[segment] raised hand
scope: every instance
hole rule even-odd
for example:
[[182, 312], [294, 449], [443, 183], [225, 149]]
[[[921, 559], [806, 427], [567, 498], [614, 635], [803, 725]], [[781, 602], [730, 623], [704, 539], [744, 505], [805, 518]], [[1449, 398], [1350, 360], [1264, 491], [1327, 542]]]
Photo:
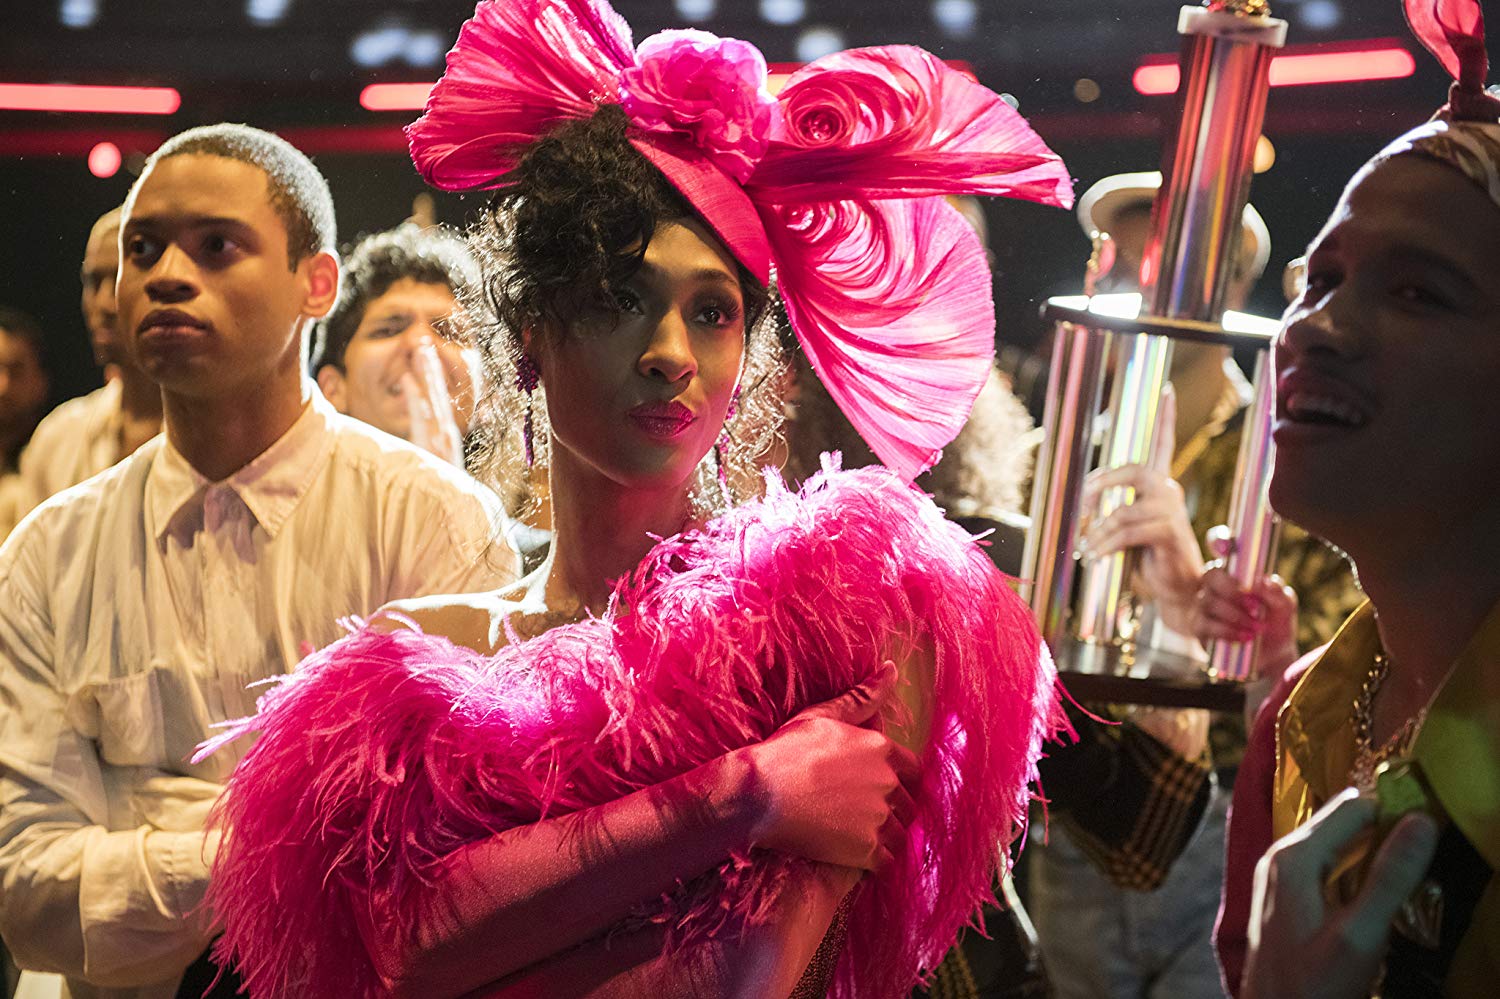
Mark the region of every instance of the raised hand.
[[1096, 511], [1100, 497], [1109, 489], [1129, 488], [1134, 498], [1098, 521], [1085, 523], [1082, 550], [1087, 557], [1100, 558], [1129, 549], [1140, 549], [1141, 556], [1133, 584], [1139, 596], [1155, 602], [1165, 623], [1180, 634], [1190, 634], [1194, 601], [1203, 567], [1203, 558], [1189, 518], [1181, 485], [1169, 475], [1174, 447], [1175, 404], [1173, 394], [1166, 392], [1158, 422], [1158, 432], [1149, 462], [1096, 470], [1086, 478], [1081, 503], [1083, 511]]
[[1246, 591], [1222, 566], [1215, 566], [1202, 573], [1193, 614], [1193, 633], [1203, 642], [1222, 640], [1241, 643], [1260, 640], [1251, 678], [1279, 676], [1299, 655], [1296, 642], [1297, 596], [1277, 575], [1263, 577]]
[[462, 436], [455, 415], [454, 402], [450, 393], [448, 377], [436, 346], [430, 340], [417, 345], [412, 352], [412, 368], [401, 377], [402, 392], [410, 412], [410, 441], [460, 468], [464, 462]]

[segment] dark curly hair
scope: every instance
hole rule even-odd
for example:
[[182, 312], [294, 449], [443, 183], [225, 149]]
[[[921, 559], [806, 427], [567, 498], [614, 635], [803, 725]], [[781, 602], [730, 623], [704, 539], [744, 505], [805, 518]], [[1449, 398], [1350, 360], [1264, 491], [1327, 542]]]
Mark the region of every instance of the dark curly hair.
[[385, 294], [396, 283], [406, 278], [423, 284], [444, 285], [457, 297], [479, 281], [479, 267], [463, 238], [438, 228], [424, 229], [409, 222], [392, 229], [363, 237], [345, 252], [337, 304], [315, 327], [308, 369], [315, 374], [326, 365], [344, 371], [344, 355], [371, 302]]
[[[513, 484], [534, 495], [522, 455], [521, 428], [528, 406], [532, 415], [537, 466], [545, 467], [550, 448], [542, 385], [530, 399], [516, 387], [516, 366], [525, 330], [534, 338], [565, 335], [583, 316], [618, 314], [617, 290], [641, 266], [648, 244], [661, 224], [697, 216], [692, 206], [627, 139], [627, 119], [619, 107], [607, 104], [589, 118], [566, 123], [531, 145], [469, 235], [483, 270], [483, 303], [465, 302], [467, 320], [481, 324], [473, 335], [486, 361], [489, 391], [476, 416], [480, 445], [470, 469], [500, 490], [513, 514], [521, 509]], [[773, 324], [767, 321], [771, 292], [738, 264], [747, 333], [745, 369], [739, 403], [730, 424], [729, 481], [747, 492], [758, 480], [754, 467], [767, 456], [779, 417], [782, 365]], [[710, 456], [701, 468], [694, 503], [702, 514], [711, 511], [718, 485]]]
[[[1022, 486], [1030, 476], [1034, 445], [1032, 420], [998, 368], [992, 367], [963, 427], [935, 465], [914, 482], [953, 517], [979, 517], [994, 520], [1023, 513]], [[792, 350], [796, 399], [794, 413], [784, 428], [787, 457], [783, 473], [790, 485], [798, 486], [819, 470], [824, 452], [840, 451], [844, 468], [862, 467], [880, 462], [812, 370], [804, 352]]]

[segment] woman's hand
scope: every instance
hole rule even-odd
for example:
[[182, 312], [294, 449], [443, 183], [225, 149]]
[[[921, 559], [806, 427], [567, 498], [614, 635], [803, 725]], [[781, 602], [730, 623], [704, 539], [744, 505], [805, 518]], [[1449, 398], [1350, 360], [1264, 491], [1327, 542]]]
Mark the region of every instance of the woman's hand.
[[1204, 572], [1199, 585], [1193, 617], [1193, 631], [1200, 641], [1259, 642], [1250, 679], [1277, 678], [1299, 657], [1296, 635], [1298, 604], [1296, 593], [1277, 576], [1262, 577], [1247, 591], [1221, 566], [1215, 566]]
[[1240, 999], [1353, 999], [1368, 996], [1386, 949], [1391, 923], [1406, 898], [1421, 883], [1436, 848], [1437, 828], [1431, 817], [1420, 812], [1405, 815], [1393, 826], [1376, 853], [1359, 896], [1345, 908], [1329, 908], [1322, 893], [1325, 880], [1347, 844], [1375, 821], [1377, 803], [1349, 789], [1326, 804], [1308, 823], [1278, 841], [1257, 865], [1249, 928], [1249, 954], [1241, 986]]
[[892, 696], [896, 680], [895, 668], [889, 663], [879, 677], [831, 701], [803, 710], [765, 741], [744, 751], [751, 768], [751, 791], [762, 803], [759, 819], [752, 825], [751, 844], [842, 867], [875, 870], [889, 862], [901, 845], [914, 812], [912, 796], [919, 776], [916, 756], [880, 733], [879, 713]]
[[[900, 849], [911, 816], [917, 759], [877, 730], [878, 712], [892, 697], [897, 671], [889, 666], [880, 676], [836, 699], [804, 710], [764, 741], [718, 757], [678, 777], [597, 806], [512, 829], [455, 850], [415, 906], [415, 929], [408, 939], [390, 939], [384, 926], [363, 927], [388, 991], [399, 997], [457, 997], [546, 961], [604, 933], [637, 908], [724, 862], [736, 851], [754, 845], [857, 871], [876, 868]], [[822, 927], [810, 939], [815, 949]]]
[[1087, 528], [1084, 538], [1084, 552], [1096, 559], [1134, 548], [1142, 550], [1133, 585], [1139, 596], [1154, 602], [1167, 626], [1182, 634], [1190, 634], [1193, 604], [1204, 561], [1187, 514], [1183, 491], [1179, 483], [1162, 472], [1145, 465], [1130, 465], [1094, 471], [1086, 478], [1082, 501], [1085, 510], [1094, 508], [1104, 490], [1125, 486], [1134, 490], [1133, 500]]
[[[1174, 447], [1175, 403], [1168, 391], [1159, 416], [1159, 431], [1148, 464], [1134, 464], [1092, 471], [1085, 480], [1080, 506], [1086, 517], [1081, 548], [1086, 557], [1097, 559], [1133, 548], [1142, 550], [1133, 583], [1137, 595], [1155, 603], [1165, 624], [1182, 635], [1191, 634], [1192, 613], [1199, 578], [1203, 570], [1203, 558], [1187, 512], [1183, 488], [1169, 475]], [[1127, 487], [1135, 492], [1132, 500], [1095, 523], [1092, 518], [1105, 491]]]

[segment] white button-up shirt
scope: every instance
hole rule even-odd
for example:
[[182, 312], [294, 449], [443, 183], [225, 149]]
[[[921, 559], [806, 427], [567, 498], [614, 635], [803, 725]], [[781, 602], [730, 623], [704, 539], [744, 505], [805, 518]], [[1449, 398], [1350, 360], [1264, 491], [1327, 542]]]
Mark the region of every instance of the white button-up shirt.
[[73, 997], [172, 997], [182, 971], [210, 941], [209, 921], [201, 906], [213, 846], [202, 831], [207, 809], [246, 746], [238, 743], [196, 765], [187, 759], [214, 723], [252, 713], [256, 693], [247, 685], [294, 668], [307, 646], [320, 647], [343, 634], [337, 619], [371, 612], [392, 598], [492, 589], [515, 578], [518, 561], [501, 537], [502, 515], [493, 496], [459, 471], [418, 449], [339, 414], [311, 386], [312, 402], [285, 436], [224, 482], [208, 483], [160, 436], [114, 467], [42, 504], [0, 548], [0, 930], [21, 966], [64, 973]]
[[29, 493], [27, 506], [19, 512], [23, 515], [47, 498], [112, 466], [121, 459], [121, 437], [124, 421], [121, 406], [122, 387], [117, 379], [86, 395], [63, 402], [38, 424], [19, 460], [20, 475]]

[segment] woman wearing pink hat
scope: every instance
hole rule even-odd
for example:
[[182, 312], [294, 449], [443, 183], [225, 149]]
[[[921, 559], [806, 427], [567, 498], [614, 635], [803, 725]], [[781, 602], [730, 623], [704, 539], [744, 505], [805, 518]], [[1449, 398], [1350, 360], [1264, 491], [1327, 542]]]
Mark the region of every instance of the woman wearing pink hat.
[[[665, 31], [633, 47], [626, 24], [600, 0], [481, 2], [410, 137], [417, 168], [440, 188], [497, 190], [479, 230], [496, 317], [487, 346], [516, 434], [492, 433], [548, 469], [555, 535], [548, 562], [513, 591], [420, 601], [312, 657], [239, 728], [262, 731], [226, 795], [212, 904], [227, 928], [219, 949], [257, 995], [790, 995], [900, 996], [935, 964], [982, 900], [1023, 817], [1040, 740], [1058, 724], [1049, 663], [1025, 609], [978, 547], [908, 483], [956, 433], [990, 369], [994, 333], [988, 269], [979, 242], [944, 194], [1006, 194], [1065, 206], [1071, 199], [1067, 170], [1001, 98], [917, 48], [846, 51], [802, 68], [773, 99], [761, 55], [749, 44], [696, 31]], [[745, 484], [775, 402], [773, 330], [764, 322], [773, 279], [791, 326], [819, 377], [888, 468], [826, 472], [796, 495], [770, 484], [765, 497], [712, 517]]]

